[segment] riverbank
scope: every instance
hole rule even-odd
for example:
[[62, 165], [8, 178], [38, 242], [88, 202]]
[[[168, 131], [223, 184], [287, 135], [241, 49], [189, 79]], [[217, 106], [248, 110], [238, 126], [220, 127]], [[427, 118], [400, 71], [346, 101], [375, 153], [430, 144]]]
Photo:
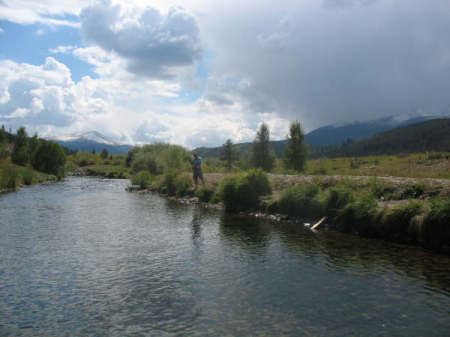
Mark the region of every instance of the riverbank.
[[[321, 227], [344, 232], [391, 241], [416, 245], [448, 254], [450, 253], [450, 231], [449, 227], [450, 207], [450, 180], [446, 179], [352, 176], [281, 175], [277, 174], [267, 174], [271, 190], [269, 194], [261, 198], [257, 207], [246, 207], [233, 206], [238, 213], [268, 219], [272, 221], [288, 220], [303, 224], [305, 222], [314, 223], [326, 215], [327, 219]], [[213, 204], [215, 208], [224, 208], [224, 203], [220, 196], [226, 175], [218, 173], [205, 174], [206, 187], [201, 186], [196, 190], [184, 186], [179, 192], [175, 183], [171, 194], [161, 188], [162, 178], [149, 184], [144, 190], [135, 185], [131, 190], [141, 189], [141, 193], [154, 191], [183, 203], [201, 203], [205, 205]]]
[[16, 191], [18, 189], [25, 186], [29, 186], [37, 184], [51, 183], [58, 180], [56, 176], [37, 171], [29, 167], [21, 166], [13, 164], [9, 159], [4, 159], [0, 161], [0, 194], [2, 194]]

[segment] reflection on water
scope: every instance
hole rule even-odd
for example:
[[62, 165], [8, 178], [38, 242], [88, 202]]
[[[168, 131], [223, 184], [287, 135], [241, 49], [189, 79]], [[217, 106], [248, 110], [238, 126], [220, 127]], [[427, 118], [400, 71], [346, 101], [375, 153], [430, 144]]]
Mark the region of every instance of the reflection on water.
[[0, 335], [61, 336], [67, 335], [158, 336], [188, 335], [209, 336], [225, 335], [240, 336], [261, 335], [284, 336], [445, 336], [450, 334], [450, 258], [411, 247], [328, 232], [315, 233], [293, 224], [277, 224], [232, 216], [194, 206], [177, 204], [153, 195], [141, 195], [124, 192], [127, 181], [72, 178], [63, 183], [47, 186], [38, 186], [0, 197]]

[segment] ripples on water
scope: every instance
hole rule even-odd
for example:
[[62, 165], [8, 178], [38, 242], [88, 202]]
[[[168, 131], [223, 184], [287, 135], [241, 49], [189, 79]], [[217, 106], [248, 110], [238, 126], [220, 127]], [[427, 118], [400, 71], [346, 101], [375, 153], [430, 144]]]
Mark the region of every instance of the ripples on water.
[[450, 257], [425, 252], [418, 248], [392, 244], [335, 233], [314, 233], [294, 225], [268, 223], [224, 215], [219, 212], [173, 203], [154, 195], [141, 195], [124, 192], [127, 181], [69, 178], [66, 182], [48, 186], [37, 186], [0, 197], [0, 336], [28, 335], [33, 336], [72, 336], [77, 335], [110, 336], [252, 336], [256, 335], [279, 336], [450, 336]]

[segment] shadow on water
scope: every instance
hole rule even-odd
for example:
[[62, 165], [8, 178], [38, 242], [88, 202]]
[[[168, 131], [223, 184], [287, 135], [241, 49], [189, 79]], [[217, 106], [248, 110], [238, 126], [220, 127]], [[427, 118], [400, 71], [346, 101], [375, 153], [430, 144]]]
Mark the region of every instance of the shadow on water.
[[427, 286], [437, 289], [450, 296], [450, 275], [449, 271], [450, 261], [449, 256], [432, 253], [418, 247], [392, 243], [379, 240], [362, 238], [357, 236], [330, 231], [314, 232], [298, 224], [286, 222], [274, 223], [249, 217], [245, 217], [223, 214], [220, 219], [219, 229], [223, 238], [246, 250], [267, 249], [271, 241], [278, 239], [287, 250], [310, 259], [323, 259], [330, 268], [342, 270], [355, 270], [366, 273], [387, 270], [413, 278], [426, 281]]
[[272, 235], [273, 226], [269, 222], [261, 221], [257, 221], [253, 218], [234, 215], [224, 213], [220, 218], [220, 225], [219, 229], [222, 236], [224, 238], [230, 242], [236, 244], [245, 249], [265, 249], [268, 245]]

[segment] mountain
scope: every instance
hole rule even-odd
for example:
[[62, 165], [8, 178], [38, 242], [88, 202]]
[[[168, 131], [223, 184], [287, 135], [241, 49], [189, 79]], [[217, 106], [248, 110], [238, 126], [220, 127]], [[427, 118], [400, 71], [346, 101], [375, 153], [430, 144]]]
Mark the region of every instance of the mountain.
[[[393, 117], [389, 117], [365, 122], [356, 122], [344, 124], [337, 124], [325, 126], [312, 131], [305, 135], [305, 141], [308, 145], [313, 156], [318, 152], [322, 155], [330, 150], [328, 147], [336, 148], [347, 142], [351, 143], [359, 140], [369, 138], [377, 134], [382, 133], [400, 127], [412, 125], [433, 119], [433, 117], [425, 116], [410, 118], [401, 120]], [[210, 148], [202, 147], [194, 150], [199, 153], [201, 157], [220, 157], [221, 147]], [[274, 150], [277, 157], [281, 157], [283, 153], [287, 140], [280, 140], [276, 141], [271, 141], [271, 145]], [[239, 156], [250, 150], [252, 143], [248, 142], [246, 143], [240, 143], [233, 145]]]
[[325, 126], [312, 131], [305, 136], [305, 141], [309, 144], [315, 146], [322, 146], [339, 145], [343, 144], [350, 139], [354, 141], [361, 139], [368, 138], [380, 133], [399, 127], [401, 127], [425, 121], [434, 118], [426, 116], [411, 118], [404, 120], [398, 120], [391, 116], [390, 117], [364, 122], [356, 122], [344, 124], [338, 124]]
[[336, 148], [322, 152], [322, 155], [328, 157], [355, 156], [408, 153], [439, 152], [450, 152], [450, 118], [443, 118], [441, 119], [436, 119], [397, 128], [378, 134], [370, 138], [348, 143]]
[[105, 149], [111, 154], [126, 154], [133, 146], [124, 144], [120, 144], [110, 140], [107, 137], [96, 131], [91, 131], [80, 134], [67, 136], [57, 137], [50, 138], [53, 140], [73, 151], [88, 152], [94, 151], [99, 153]]

